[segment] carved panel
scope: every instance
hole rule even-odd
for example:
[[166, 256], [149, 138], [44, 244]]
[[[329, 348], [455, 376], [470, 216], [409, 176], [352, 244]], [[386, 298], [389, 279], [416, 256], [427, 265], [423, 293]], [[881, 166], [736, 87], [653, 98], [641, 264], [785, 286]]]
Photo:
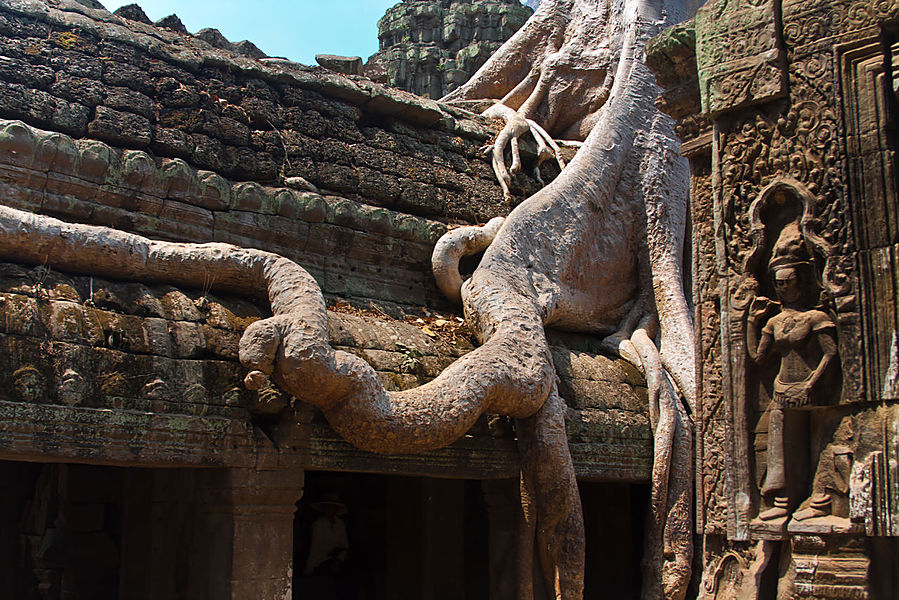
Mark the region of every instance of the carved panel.
[[722, 384], [719, 290], [720, 285], [715, 258], [716, 249], [711, 174], [711, 156], [704, 152], [691, 156], [692, 176], [691, 199], [692, 221], [694, 298], [698, 299], [695, 308], [695, 319], [697, 330], [697, 356], [701, 357], [697, 381], [697, 392], [701, 409], [697, 434], [697, 524], [699, 531], [708, 534], [725, 533], [726, 523], [727, 492], [724, 477], [728, 446], [727, 421]]
[[792, 590], [798, 598], [852, 598], [864, 599], [869, 597], [869, 560], [862, 539], [839, 536], [830, 537], [808, 536], [797, 536], [794, 540], [792, 552], [793, 572]]
[[846, 35], [876, 26], [899, 16], [899, 0], [782, 0], [782, 6], [784, 24], [783, 31], [784, 41], [788, 49], [818, 43], [829, 38]]
[[697, 14], [697, 54], [699, 61], [700, 91], [703, 113], [717, 113], [777, 98], [787, 93], [787, 83], [783, 50], [781, 46], [776, 17], [776, 0], [718, 0], [703, 7]]
[[[718, 183], [714, 191], [719, 274], [723, 277], [720, 306], [724, 397], [731, 446], [727, 449], [727, 534], [732, 539], [785, 539], [790, 534], [861, 532], [862, 523], [871, 535], [895, 530], [889, 453], [890, 435], [883, 434], [869, 444], [860, 442], [873, 426], [866, 418], [866, 403], [895, 401], [899, 395], [899, 326], [896, 307], [899, 276], [899, 206], [896, 201], [893, 58], [894, 35], [875, 26], [899, 12], [897, 2], [784, 2], [784, 36], [789, 52], [789, 98], [752, 108], [735, 92], [733, 110], [715, 120], [715, 147]], [[793, 306], [782, 296], [773, 304], [789, 277], [801, 279]], [[745, 52], [737, 46], [716, 61], [722, 65]], [[707, 290], [699, 290], [698, 306], [716, 296]], [[713, 477], [702, 478], [706, 502], [714, 501], [705, 483]], [[715, 428], [705, 425], [702, 445]], [[701, 67], [712, 55], [698, 53]], [[708, 503], [705, 526], [712, 525]]]

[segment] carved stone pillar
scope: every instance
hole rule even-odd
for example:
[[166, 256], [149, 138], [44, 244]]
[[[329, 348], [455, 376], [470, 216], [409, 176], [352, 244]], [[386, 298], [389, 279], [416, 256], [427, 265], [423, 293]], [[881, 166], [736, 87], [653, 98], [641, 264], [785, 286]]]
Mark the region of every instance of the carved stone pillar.
[[257, 600], [261, 598], [276, 600], [289, 600], [292, 596], [293, 561], [293, 521], [296, 504], [302, 495], [304, 472], [298, 469], [262, 471], [251, 469], [217, 469], [199, 472], [196, 484], [196, 513], [190, 571], [191, 578], [188, 596], [192, 598], [232, 600]]

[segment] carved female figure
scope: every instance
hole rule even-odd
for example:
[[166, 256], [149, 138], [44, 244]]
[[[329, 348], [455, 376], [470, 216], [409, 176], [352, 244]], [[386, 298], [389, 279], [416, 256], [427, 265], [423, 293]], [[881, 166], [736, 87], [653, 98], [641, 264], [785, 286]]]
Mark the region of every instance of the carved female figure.
[[[779, 302], [774, 302], [762, 295], [754, 299], [748, 312], [747, 347], [750, 358], [761, 366], [776, 354], [780, 359], [779, 369], [774, 381], [771, 401], [768, 407], [769, 419], [767, 458], [767, 471], [761, 494], [770, 499], [772, 506], [759, 515], [760, 520], [767, 521], [784, 517], [789, 513], [791, 502], [787, 490], [784, 444], [784, 410], [810, 407], [821, 404], [821, 381], [837, 354], [836, 324], [829, 314], [820, 309], [817, 302], [818, 290], [813, 277], [813, 263], [797, 221], [785, 226], [775, 244], [768, 267]], [[777, 307], [780, 311], [767, 318]]]

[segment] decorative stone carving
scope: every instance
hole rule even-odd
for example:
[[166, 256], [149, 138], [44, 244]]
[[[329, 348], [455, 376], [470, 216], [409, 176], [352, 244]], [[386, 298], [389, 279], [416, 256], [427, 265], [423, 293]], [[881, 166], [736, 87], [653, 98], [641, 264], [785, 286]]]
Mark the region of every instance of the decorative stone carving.
[[82, 403], [88, 387], [87, 383], [80, 373], [70, 367], [64, 371], [57, 387], [57, 392], [58, 400], [63, 404], [70, 406], [75, 406]]
[[[825, 305], [829, 298], [821, 284], [819, 264], [825, 264], [829, 248], [826, 242], [807, 230], [814, 197], [796, 180], [783, 178], [768, 186], [749, 209], [754, 242], [744, 264], [744, 279], [733, 304], [745, 317], [745, 340], [747, 357], [757, 366], [747, 370], [746, 413], [757, 415], [754, 429], [755, 471], [761, 502], [755, 524], [781, 528], [786, 525], [786, 517], [795, 510], [806, 487], [808, 465], [801, 448], [809, 432], [808, 416], [796, 412], [837, 403], [839, 387], [836, 370], [838, 366], [837, 327], [831, 307]], [[828, 498], [823, 490], [820, 495], [812, 499], [798, 516], [802, 518], [829, 512]], [[777, 302], [768, 298], [769, 289], [775, 293]]]
[[45, 396], [46, 385], [44, 375], [34, 367], [29, 365], [17, 369], [13, 374], [13, 385], [16, 397], [19, 401], [27, 403], [39, 403]]
[[[785, 57], [777, 31], [778, 27], [774, 0], [752, 0], [745, 2], [718, 0], [709, 3], [697, 13], [698, 32], [697, 51], [702, 66], [699, 70], [700, 90], [703, 113], [715, 113], [783, 96], [787, 90]], [[709, 26], [714, 21], [717, 25]]]
[[[861, 539], [862, 525], [869, 536], [895, 535], [895, 447], [897, 379], [896, 305], [897, 197], [895, 172], [895, 20], [899, 14], [896, 0], [712, 0], [703, 7], [695, 21], [695, 54], [702, 106], [692, 109], [711, 122], [708, 137], [671, 97], [681, 98], [692, 73], [668, 82], [659, 104], [679, 121], [683, 152], [691, 158], [694, 190], [710, 181], [710, 194], [691, 196], [695, 216], [693, 235], [696, 316], [702, 362], [697, 383], [702, 410], [697, 449], [702, 476], [698, 481], [703, 497], [698, 508], [705, 538], [702, 598], [895, 598], [895, 554], [878, 556], [880, 541]], [[707, 285], [702, 261], [714, 256], [718, 286]], [[707, 139], [712, 149], [706, 157], [694, 151]], [[668, 34], [667, 48], [690, 37]], [[714, 230], [714, 246], [705, 240], [706, 227]], [[754, 546], [755, 560], [740, 553]]]

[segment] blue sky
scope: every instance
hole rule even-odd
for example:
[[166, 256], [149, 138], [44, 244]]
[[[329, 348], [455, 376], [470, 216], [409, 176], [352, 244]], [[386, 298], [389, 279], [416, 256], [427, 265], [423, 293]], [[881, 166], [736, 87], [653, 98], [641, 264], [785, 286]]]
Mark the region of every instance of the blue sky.
[[[245, 0], [136, 0], [152, 22], [173, 13], [177, 14], [189, 31], [195, 32], [207, 27], [217, 28], [232, 42], [248, 39], [270, 56], [281, 56], [306, 64], [315, 64], [314, 54], [334, 54], [367, 57], [377, 51], [377, 22], [387, 9], [400, 0], [256, 0], [249, 2]], [[110, 12], [135, 1], [116, 2], [100, 0]]]

